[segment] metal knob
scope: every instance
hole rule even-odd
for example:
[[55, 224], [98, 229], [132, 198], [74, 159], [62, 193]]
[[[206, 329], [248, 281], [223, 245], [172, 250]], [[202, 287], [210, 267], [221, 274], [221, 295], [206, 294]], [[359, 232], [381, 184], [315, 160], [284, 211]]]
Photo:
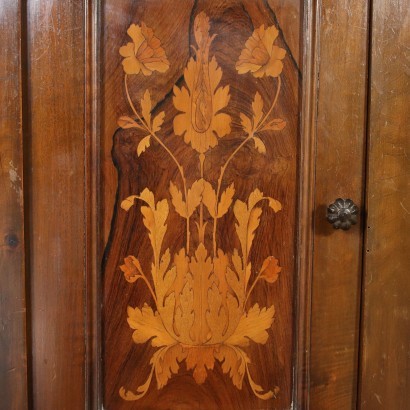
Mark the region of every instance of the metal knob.
[[327, 211], [327, 220], [332, 224], [335, 229], [349, 230], [351, 226], [356, 224], [358, 215], [359, 209], [354, 203], [351, 199], [346, 199], [338, 198], [333, 203], [328, 206]]

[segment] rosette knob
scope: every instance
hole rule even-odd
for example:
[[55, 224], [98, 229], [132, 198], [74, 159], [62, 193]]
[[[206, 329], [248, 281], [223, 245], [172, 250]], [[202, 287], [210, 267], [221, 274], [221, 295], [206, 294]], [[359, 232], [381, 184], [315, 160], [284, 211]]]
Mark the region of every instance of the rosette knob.
[[327, 220], [332, 224], [335, 229], [350, 230], [351, 226], [356, 224], [358, 216], [359, 209], [354, 203], [351, 199], [346, 199], [338, 198], [333, 203], [328, 206], [327, 211]]

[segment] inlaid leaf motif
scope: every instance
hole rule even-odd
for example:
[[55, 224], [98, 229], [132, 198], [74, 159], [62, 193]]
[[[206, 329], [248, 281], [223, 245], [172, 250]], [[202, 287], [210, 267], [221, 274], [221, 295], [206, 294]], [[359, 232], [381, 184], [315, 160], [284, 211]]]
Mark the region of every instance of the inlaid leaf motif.
[[[178, 340], [177, 336], [174, 329], [174, 320], [175, 306], [176, 302], [175, 293], [164, 292], [166, 296], [158, 295], [158, 313], [159, 313], [165, 328], [169, 334], [174, 340]], [[170, 272], [172, 274], [175, 272], [172, 269]]]
[[253, 137], [253, 140], [255, 144], [255, 148], [257, 149], [259, 153], [264, 154], [266, 154], [266, 147], [262, 140], [258, 137]]
[[196, 180], [192, 185], [190, 189], [188, 189], [187, 199], [188, 205], [188, 216], [191, 216], [200, 203], [202, 198], [202, 193], [204, 189], [204, 184], [203, 180]]
[[127, 390], [123, 387], [122, 386], [119, 390], [119, 394], [121, 398], [127, 401], [133, 401], [141, 399], [147, 392], [150, 386], [152, 380], [153, 372], [154, 368], [152, 368], [148, 377], [148, 378], [145, 383], [137, 388], [137, 392], [136, 394], [131, 391]]
[[179, 298], [180, 302], [179, 306], [176, 309], [174, 322], [175, 330], [178, 336], [178, 340], [186, 344], [192, 344], [194, 340], [191, 334], [191, 329], [192, 329], [195, 317], [194, 312], [194, 296], [191, 281], [187, 281]]
[[140, 194], [140, 198], [149, 205], [150, 208], [155, 208], [155, 198], [153, 192], [151, 191], [147, 188], [145, 188]]
[[121, 128], [126, 129], [134, 128], [143, 129], [135, 120], [127, 116], [121, 116], [118, 120], [118, 124]]
[[165, 386], [172, 375], [177, 373], [179, 369], [179, 363], [186, 358], [186, 353], [178, 343], [170, 346], [165, 346], [156, 351], [153, 355], [150, 361], [151, 367], [150, 373], [145, 383], [137, 388], [137, 394], [130, 391], [126, 391], [124, 387], [120, 387], [119, 394], [124, 400], [130, 401], [134, 401], [143, 397], [147, 392], [151, 383], [154, 372], [156, 377], [158, 388], [159, 390]]
[[186, 254], [185, 248], [182, 248], [179, 252], [174, 255], [174, 265], [176, 269], [177, 275], [176, 273], [176, 278], [171, 288], [171, 290], [175, 292], [176, 298], [176, 306], [180, 306], [180, 296], [186, 284], [190, 282], [191, 278], [189, 272], [189, 260]]
[[[247, 265], [249, 254], [255, 234], [255, 232], [259, 225], [262, 212], [261, 208], [255, 206], [262, 200], [268, 200], [269, 206], [277, 213], [281, 208], [280, 202], [270, 197], [265, 197], [259, 189], [255, 189], [249, 196], [247, 204], [240, 200], [236, 200], [234, 207], [234, 214], [237, 220], [236, 227], [236, 231], [241, 244], [243, 259], [243, 264]], [[250, 272], [248, 272], [248, 280], [249, 278]]]
[[283, 130], [286, 126], [286, 122], [284, 120], [280, 119], [275, 119], [273, 120], [264, 126], [262, 127], [261, 131], [279, 131]]
[[217, 207], [216, 209], [217, 202], [216, 193], [212, 186], [208, 181], [204, 180], [203, 201], [203, 202], [211, 216], [215, 219], [217, 212]]
[[213, 260], [213, 264], [214, 272], [216, 279], [218, 283], [218, 289], [221, 293], [222, 299], [224, 302], [229, 289], [229, 287], [226, 276], [229, 265], [229, 259], [227, 255], [220, 249], [218, 249], [217, 256]]
[[171, 181], [170, 184], [170, 191], [172, 202], [177, 213], [181, 216], [185, 218], [192, 216], [192, 215], [201, 202], [202, 198], [202, 193], [204, 189], [204, 184], [203, 180], [196, 180], [192, 185], [187, 194], [187, 203], [183, 200], [182, 193]]
[[179, 363], [186, 358], [187, 354], [184, 350], [181, 345], [175, 343], [175, 345], [158, 350], [151, 359], [151, 363], [155, 369], [155, 372], [158, 388], [159, 389], [163, 388], [168, 382], [172, 375], [173, 374], [177, 374], [179, 369]]
[[[164, 275], [165, 275], [168, 269], [171, 259], [170, 251], [169, 248], [162, 254], [159, 267], [159, 271], [160, 277], [165, 279]], [[164, 285], [168, 288], [169, 286], [169, 284], [164, 281]]]
[[214, 357], [214, 347], [207, 347], [205, 346], [201, 348], [192, 347], [188, 349], [186, 360], [186, 365], [188, 370], [193, 369], [193, 376], [195, 380], [198, 384], [204, 383], [207, 377], [207, 369], [212, 370], [214, 367], [215, 358]]
[[[165, 313], [163, 309], [165, 306], [164, 302], [165, 296], [169, 293], [172, 286], [176, 278], [176, 267], [174, 266], [167, 270], [170, 262], [170, 253], [168, 248], [162, 256], [161, 259], [157, 275], [156, 276], [156, 284], [155, 282], [158, 308], [161, 314]], [[172, 315], [175, 303], [175, 295], [171, 295], [174, 299], [173, 305], [170, 306], [171, 299], [169, 298], [168, 303], [168, 307], [172, 311], [168, 313]]]
[[258, 228], [260, 222], [260, 218], [262, 213], [262, 209], [260, 208], [255, 208], [251, 209], [248, 221], [247, 236], [247, 244], [246, 242], [247, 250], [247, 256], [249, 256], [249, 254], [254, 238], [256, 229]]
[[210, 329], [210, 333], [208, 337], [209, 341], [208, 343], [211, 344], [221, 343], [223, 340], [223, 335], [226, 329], [228, 322], [228, 317], [227, 312], [224, 306], [223, 301], [222, 295], [219, 290], [215, 282], [208, 291], [208, 304], [209, 308], [206, 314], [207, 323]]
[[256, 208], [248, 206], [243, 202], [237, 199], [234, 206], [234, 213], [237, 220], [236, 227], [236, 231], [241, 244], [243, 259], [244, 257], [244, 264], [247, 264], [249, 254], [252, 244], [254, 238], [255, 230], [258, 228], [262, 212], [262, 208]]
[[249, 209], [253, 209], [257, 203], [261, 201], [264, 197], [263, 193], [257, 188], [249, 195], [248, 200], [248, 207]]
[[257, 92], [256, 92], [253, 103], [252, 102], [253, 118], [253, 128], [255, 129], [259, 124], [262, 119], [263, 115], [263, 101], [261, 95]]
[[[141, 279], [150, 293], [155, 309], [145, 303], [142, 308], [128, 306], [128, 321], [135, 344], [148, 343], [157, 348], [150, 360], [151, 369], [146, 381], [133, 392], [121, 387], [119, 394], [125, 400], [138, 400], [146, 394], [155, 375], [158, 389], [164, 387], [183, 361], [197, 383], [203, 384], [217, 359], [221, 364], [222, 371], [230, 377], [237, 388], [242, 389], [245, 375], [254, 394], [264, 401], [276, 395], [278, 388], [266, 392], [252, 379], [249, 369], [251, 361], [244, 349], [252, 342], [265, 345], [274, 315], [274, 306], [260, 308], [258, 302], [247, 309], [249, 298], [256, 284], [263, 280], [266, 286], [277, 281], [281, 268], [277, 259], [272, 256], [266, 258], [248, 287], [252, 273], [252, 265], [249, 257], [264, 207], [258, 205], [264, 199], [275, 213], [282, 209], [281, 202], [265, 195], [256, 187], [245, 200], [234, 200], [235, 190], [233, 182], [224, 180], [225, 171], [238, 151], [251, 141], [259, 153], [266, 154], [266, 147], [258, 132], [283, 129], [286, 125], [285, 120], [272, 118], [281, 87], [281, 74], [285, 50], [273, 45], [278, 33], [276, 27], [258, 28], [246, 43], [236, 67], [239, 74], [250, 71], [254, 77], [270, 76], [277, 81], [277, 92], [269, 109], [264, 112], [264, 101], [257, 91], [251, 105], [251, 114], [238, 113], [242, 127], [246, 134], [221, 166], [216, 183], [206, 179], [208, 151], [218, 145], [218, 140], [231, 132], [231, 116], [224, 112], [230, 100], [230, 86], [222, 83], [223, 73], [210, 47], [216, 34], [210, 35], [211, 24], [207, 15], [202, 12], [196, 16], [193, 26], [194, 36], [197, 46], [184, 71], [184, 85], [173, 87], [173, 102], [178, 113], [173, 120], [174, 132], [197, 152], [199, 174], [190, 187], [176, 151], [157, 135], [165, 121], [165, 111], [154, 115], [150, 91], [146, 89], [140, 102], [140, 112], [134, 107], [127, 83], [127, 74], [151, 75], [152, 71], [165, 72], [170, 65], [159, 41], [143, 23], [139, 26], [132, 24], [128, 32], [133, 41], [120, 49], [125, 72], [125, 89], [130, 107], [138, 120], [125, 116], [119, 117], [118, 124], [125, 129], [133, 128], [144, 129], [147, 135], [139, 141], [137, 148], [138, 157], [150, 147], [153, 138], [176, 165], [182, 183], [179, 188], [170, 180], [169, 192], [172, 204], [177, 214], [185, 219], [186, 235], [186, 246], [172, 254], [169, 247], [162, 253], [169, 211], [168, 199], [156, 200], [153, 192], [146, 187], [139, 195], [130, 195], [121, 202], [121, 208], [128, 212], [139, 200], [143, 202], [140, 209], [153, 252], [149, 275], [144, 274], [139, 260], [133, 256], [126, 257], [120, 268], [129, 284]], [[219, 247], [217, 223], [220, 218], [232, 211], [236, 219], [235, 228], [241, 248], [228, 252]], [[249, 53], [254, 53], [261, 65], [255, 68]], [[207, 214], [205, 208], [212, 219], [211, 224]], [[208, 230], [213, 222], [212, 233]]]
[[229, 267], [227, 267], [226, 278], [226, 280], [233, 292], [238, 301], [238, 305], [242, 304], [244, 300], [245, 292], [243, 277], [243, 274], [239, 274], [239, 276]]
[[160, 131], [162, 125], [164, 121], [165, 116], [165, 112], [163, 111], [162, 111], [153, 119], [152, 128], [152, 132], [156, 133], [156, 132]]
[[141, 108], [143, 117], [146, 122], [147, 126], [150, 127], [151, 125], [151, 117], [152, 103], [150, 93], [148, 89], [145, 92], [143, 97], [141, 101]]
[[[237, 327], [242, 315], [244, 311], [244, 305], [245, 297], [239, 293], [234, 296], [232, 293], [228, 293], [227, 296], [226, 303], [228, 312], [228, 316], [229, 320], [227, 329], [224, 334], [224, 342], [234, 333]], [[228, 272], [232, 272], [228, 267]]]
[[234, 249], [232, 256], [232, 260], [234, 267], [240, 281], [244, 273], [244, 268], [242, 260], [239, 255], [239, 253], [237, 249]]
[[234, 183], [232, 183], [222, 194], [218, 206], [218, 210], [217, 217], [220, 218], [227, 213], [232, 203], [233, 198], [235, 191], [234, 187]]
[[[252, 389], [255, 395], [259, 398], [263, 400], [267, 400], [275, 396], [273, 391], [269, 391], [265, 393], [264, 394], [264, 390], [261, 386], [254, 382], [249, 373], [249, 370], [247, 366], [248, 379]], [[279, 391], [277, 390], [275, 389], [275, 391]]]
[[280, 202], [270, 197], [268, 198], [269, 202], [269, 205], [275, 212], [279, 212], [282, 208], [282, 206]]
[[183, 247], [174, 257], [174, 265], [176, 269], [176, 278], [171, 288], [175, 295], [175, 301], [174, 329], [179, 341], [186, 344], [193, 343], [190, 334], [194, 320], [193, 301], [192, 278], [189, 272], [189, 260]]
[[169, 191], [170, 191], [172, 203], [174, 207], [176, 212], [183, 218], [187, 218], [187, 207], [186, 203], [183, 199], [182, 192], [175, 186], [171, 180]]
[[121, 208], [127, 211], [134, 205], [135, 201], [135, 199], [137, 199], [140, 197], [136, 195], [133, 195], [128, 197], [121, 202]]
[[268, 339], [268, 334], [266, 330], [269, 329], [272, 324], [275, 311], [274, 306], [260, 309], [258, 304], [255, 304], [247, 313], [243, 315], [234, 334], [229, 337], [225, 342], [227, 344], [244, 347], [249, 345], [250, 340], [260, 344], [265, 344]]
[[147, 135], [140, 141], [137, 147], [137, 155], [140, 156], [150, 145], [150, 140], [151, 136], [149, 135]]
[[157, 271], [160, 267], [160, 254], [163, 240], [168, 226], [165, 223], [167, 219], [169, 210], [167, 199], [160, 201], [155, 205], [154, 194], [146, 187], [139, 196], [135, 195], [129, 197], [122, 201], [121, 206], [124, 209], [128, 211], [133, 205], [136, 198], [146, 203], [148, 206], [141, 206], [141, 212], [143, 216], [143, 222], [148, 231], [148, 234], [154, 254], [154, 258], [152, 274], [155, 288], [157, 288]]
[[207, 297], [208, 295], [208, 290], [212, 285], [212, 278], [210, 277], [213, 267], [212, 261], [204, 245], [200, 243], [194, 255], [191, 259], [189, 265], [190, 271], [192, 275], [192, 286], [194, 294], [194, 307], [195, 321], [192, 330], [193, 339], [195, 343], [205, 343], [209, 338], [209, 328], [206, 321], [206, 313], [208, 309]]
[[158, 202], [156, 206], [152, 207], [148, 206], [141, 207], [141, 212], [144, 216], [143, 221], [145, 225], [149, 232], [149, 236], [152, 246], [157, 257], [157, 261], [154, 266], [159, 266], [159, 255], [161, 248], [164, 236], [166, 232], [167, 227], [165, 223], [168, 216], [169, 209], [168, 204], [166, 199]]
[[241, 124], [245, 132], [250, 135], [251, 134], [253, 133], [253, 128], [251, 119], [244, 114], [242, 113], [240, 113]]
[[[230, 376], [234, 385], [241, 390], [246, 369], [246, 363], [242, 356], [238, 354], [237, 350], [227, 345], [222, 344], [215, 352], [215, 358], [223, 364], [221, 366], [224, 373]], [[250, 362], [249, 358], [246, 359]]]
[[135, 330], [132, 337], [136, 344], [144, 343], [150, 340], [153, 347], [168, 346], [175, 344], [176, 341], [171, 337], [165, 328], [159, 315], [158, 312], [153, 312], [152, 308], [145, 303], [142, 309], [129, 307], [127, 308], [128, 318], [127, 320], [130, 327]]

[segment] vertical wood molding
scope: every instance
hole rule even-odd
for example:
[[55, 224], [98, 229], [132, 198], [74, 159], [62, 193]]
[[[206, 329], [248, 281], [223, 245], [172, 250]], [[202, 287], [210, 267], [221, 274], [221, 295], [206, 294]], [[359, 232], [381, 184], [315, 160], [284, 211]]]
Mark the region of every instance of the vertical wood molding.
[[319, 1], [318, 44], [316, 55], [318, 68], [317, 85], [317, 104], [316, 133], [317, 137], [315, 210], [314, 259], [312, 290], [310, 378], [310, 407], [316, 410], [333, 408], [350, 409], [356, 407], [360, 298], [360, 289], [362, 242], [362, 231], [359, 224], [348, 232], [334, 230], [326, 220], [326, 206], [339, 197], [350, 198], [360, 206], [364, 188], [364, 167], [367, 67], [368, 19], [368, 2], [347, 0], [336, 2], [332, 0]]
[[101, 42], [100, 9], [100, 2], [93, 0], [86, 0], [85, 7], [86, 18], [85, 23], [86, 78], [86, 151], [85, 155], [86, 189], [86, 244], [87, 248], [86, 265], [86, 307], [87, 311], [86, 324], [88, 331], [86, 338], [86, 392], [87, 408], [93, 409], [102, 407], [101, 395], [102, 383], [101, 354], [101, 266], [103, 244], [101, 240], [100, 174], [101, 164], [100, 146], [101, 148], [100, 133], [101, 93], [100, 88], [100, 67], [99, 63]]
[[26, 142], [29, 146], [31, 171], [29, 195], [30, 205], [30, 253], [32, 320], [33, 407], [40, 409], [83, 409], [86, 401], [85, 385], [86, 349], [86, 278], [85, 271], [86, 243], [85, 154], [86, 150], [85, 127], [85, 9], [83, 1], [48, 1], [28, 1], [28, 67], [29, 71], [28, 88], [29, 117], [31, 134]]
[[368, 140], [367, 211], [365, 263], [363, 294], [360, 390], [360, 409], [408, 409], [410, 398], [408, 382], [409, 376], [410, 306], [409, 302], [410, 288], [409, 274], [410, 258], [409, 254], [410, 240], [410, 192], [409, 185], [410, 163], [408, 157], [410, 150], [410, 124], [409, 120], [410, 104], [409, 96], [410, 91], [408, 46], [410, 42], [410, 16], [408, 0], [391, 1], [374, 0], [372, 8], [372, 29]]
[[22, 120], [22, 49], [21, 2], [16, 0], [5, 0], [0, 4], [0, 45], [2, 52], [0, 63], [0, 185], [1, 189], [0, 206], [0, 347], [0, 409], [22, 410], [28, 408], [27, 373], [25, 273], [24, 207], [23, 200], [23, 143]]
[[298, 408], [305, 409], [309, 404], [309, 387], [310, 337], [311, 315], [311, 305], [313, 254], [313, 230], [312, 217], [314, 209], [315, 181], [315, 155], [316, 135], [315, 130], [317, 111], [317, 106], [316, 102], [317, 94], [316, 80], [317, 76], [317, 67], [315, 55], [318, 40], [316, 27], [317, 23], [317, 9], [315, 1], [306, 1], [303, 7], [303, 25], [301, 34], [303, 41], [301, 57], [302, 63], [302, 86], [300, 132], [299, 190], [300, 196], [298, 206], [298, 235], [297, 248], [298, 252], [297, 273], [297, 301], [296, 305], [297, 317], [294, 402]]

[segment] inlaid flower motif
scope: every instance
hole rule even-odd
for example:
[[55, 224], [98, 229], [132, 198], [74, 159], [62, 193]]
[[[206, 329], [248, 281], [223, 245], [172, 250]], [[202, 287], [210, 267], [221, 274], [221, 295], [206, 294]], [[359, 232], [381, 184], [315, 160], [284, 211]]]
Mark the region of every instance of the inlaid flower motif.
[[183, 113], [178, 115], [174, 118], [174, 131], [176, 135], [184, 136], [185, 143], [189, 144], [198, 152], [202, 154], [217, 145], [219, 139], [230, 133], [231, 129], [230, 125], [231, 119], [229, 115], [221, 112], [228, 104], [230, 98], [229, 91], [229, 86], [218, 87], [222, 77], [222, 72], [214, 56], [209, 62], [209, 48], [213, 38], [209, 36], [209, 19], [204, 13], [200, 13], [195, 20], [195, 38], [198, 45], [196, 52], [196, 60], [191, 58], [184, 72], [184, 78], [187, 88], [174, 86], [174, 107]]
[[146, 76], [151, 75], [153, 71], [163, 72], [167, 71], [170, 65], [160, 41], [154, 34], [152, 29], [141, 23], [141, 25], [131, 24], [126, 33], [131, 37], [132, 41], [121, 47], [119, 51], [120, 55], [125, 58], [122, 62], [123, 67], [126, 74], [138, 74], [141, 72]]
[[[245, 135], [221, 168], [217, 184], [209, 179], [204, 165], [207, 151], [218, 144], [218, 140], [231, 132], [231, 116], [223, 112], [227, 108], [230, 98], [230, 85], [220, 86], [223, 73], [210, 49], [215, 35], [210, 35], [211, 25], [207, 15], [201, 11], [195, 18], [193, 28], [197, 47], [184, 72], [184, 86], [174, 86], [173, 105], [178, 112], [174, 117], [174, 133], [198, 152], [200, 174], [194, 182], [187, 180], [183, 167], [167, 142], [158, 136], [165, 117], [165, 111], [155, 114], [149, 90], [146, 90], [140, 104], [141, 114], [134, 105], [127, 88], [127, 74], [151, 75], [152, 71], [166, 71], [169, 65], [159, 41], [142, 22], [141, 26], [131, 25], [127, 32], [134, 41], [121, 48], [120, 53], [124, 58], [125, 84], [128, 100], [135, 117], [122, 116], [118, 123], [123, 129], [136, 128], [149, 134], [139, 140], [136, 152], [138, 157], [149, 148], [151, 139], [160, 144], [177, 166], [181, 177], [182, 187], [169, 179], [169, 192], [173, 210], [186, 221], [186, 244], [176, 252], [165, 246], [171, 208], [168, 197], [156, 201], [155, 193], [146, 187], [140, 193], [129, 196], [121, 202], [121, 208], [127, 212], [139, 202], [142, 219], [152, 250], [151, 267], [149, 271], [134, 255], [127, 256], [120, 268], [129, 283], [144, 283], [151, 302], [127, 307], [127, 322], [132, 331], [132, 341], [137, 344], [149, 344], [155, 349], [149, 361], [150, 369], [147, 379], [134, 392], [122, 386], [119, 391], [119, 396], [128, 401], [138, 400], [148, 393], [152, 381], [156, 380], [157, 388], [161, 390], [178, 371], [183, 362], [197, 384], [203, 384], [217, 363], [224, 374], [228, 375], [237, 389], [242, 390], [245, 379], [256, 397], [265, 401], [277, 396], [280, 387], [265, 390], [253, 380], [252, 359], [248, 354], [248, 346], [267, 344], [275, 313], [274, 305], [260, 306], [258, 302], [251, 302], [254, 289], [262, 283], [272, 284], [276, 282], [282, 269], [277, 258], [268, 255], [259, 268], [251, 260], [252, 245], [261, 222], [264, 201], [276, 213], [282, 209], [281, 203], [255, 187], [246, 200], [235, 199], [236, 189], [234, 183], [223, 184], [225, 170], [238, 151], [252, 140], [259, 153], [266, 154], [266, 148], [260, 134], [264, 131], [282, 130], [287, 123], [280, 118], [270, 119], [281, 89], [281, 80], [279, 76], [277, 91], [269, 110], [265, 110], [263, 98], [257, 92], [249, 110], [253, 115], [239, 114]], [[237, 65], [239, 74], [250, 71], [256, 77], [279, 75], [283, 68], [284, 50], [272, 44], [279, 34], [275, 26], [265, 29], [262, 25], [249, 39]], [[217, 237], [218, 220], [230, 212], [232, 216], [237, 240], [232, 252], [222, 248]], [[206, 227], [210, 231], [211, 224], [204, 220], [204, 212], [213, 220], [212, 237], [205, 235]], [[195, 221], [198, 235], [191, 237], [190, 219]]]
[[250, 38], [246, 41], [245, 46], [240, 55], [236, 68], [239, 74], [244, 74], [250, 71], [254, 77], [259, 78], [265, 76], [278, 77], [281, 73], [283, 69], [283, 60], [286, 54], [286, 50], [273, 44], [278, 36], [279, 33], [275, 26], [271, 26], [266, 29], [263, 24], [262, 26], [255, 30]]

